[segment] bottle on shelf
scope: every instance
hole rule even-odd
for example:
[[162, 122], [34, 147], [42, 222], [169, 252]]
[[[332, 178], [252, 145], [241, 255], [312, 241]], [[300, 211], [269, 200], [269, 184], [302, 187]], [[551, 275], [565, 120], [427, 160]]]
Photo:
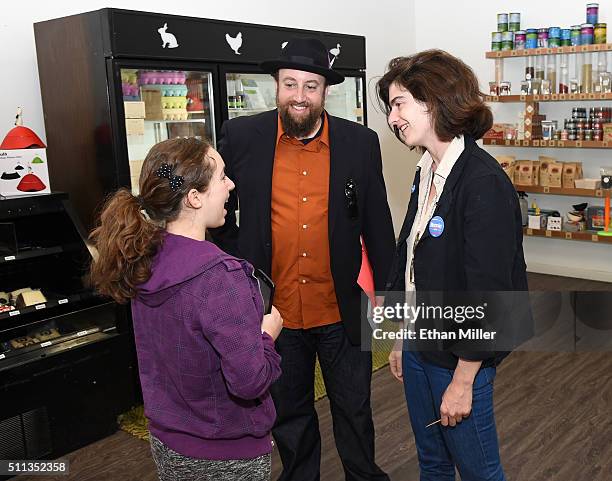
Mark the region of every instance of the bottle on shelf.
[[573, 55], [574, 59], [574, 68], [573, 75], [570, 79], [569, 84], [569, 94], [575, 94], [580, 93], [580, 83], [581, 75], [582, 59], [582, 55]]
[[611, 89], [611, 78], [610, 74], [607, 70], [606, 52], [598, 52], [597, 57], [597, 70], [594, 74], [593, 79], [593, 92], [598, 93], [610, 93]]
[[548, 80], [550, 93], [553, 94], [557, 93], [557, 56], [553, 55], [547, 56], [546, 77], [547, 82]]
[[559, 81], [558, 94], [565, 94], [569, 93], [569, 59], [567, 54], [562, 54], [560, 59], [559, 76], [560, 76]]
[[535, 61], [533, 56], [527, 56], [525, 59], [525, 80], [530, 80], [534, 78], [535, 76]]
[[536, 58], [535, 69], [535, 78], [537, 79], [544, 80], [545, 78], [545, 56], [537, 56]]
[[522, 218], [522, 226], [525, 226], [524, 227], [528, 225], [528, 214], [529, 208], [527, 199], [528, 195], [523, 191], [518, 191], [519, 201]]
[[581, 84], [580, 93], [592, 93], [593, 79], [593, 69], [592, 56], [590, 52], [585, 52], [583, 61], [581, 69], [580, 86]]

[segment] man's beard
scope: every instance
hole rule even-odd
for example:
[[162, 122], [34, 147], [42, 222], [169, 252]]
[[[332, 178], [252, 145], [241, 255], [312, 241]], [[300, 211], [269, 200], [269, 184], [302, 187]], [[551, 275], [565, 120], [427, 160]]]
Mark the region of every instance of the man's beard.
[[[283, 105], [278, 102], [278, 95], [277, 97], [277, 104], [282, 125], [285, 132], [288, 136], [296, 138], [302, 138], [306, 137], [312, 133], [323, 113], [324, 107], [324, 99], [319, 106], [309, 103], [304, 102], [300, 103], [293, 102], [289, 102]], [[308, 108], [308, 114], [297, 118], [291, 114], [290, 110], [292, 105], [306, 105]]]

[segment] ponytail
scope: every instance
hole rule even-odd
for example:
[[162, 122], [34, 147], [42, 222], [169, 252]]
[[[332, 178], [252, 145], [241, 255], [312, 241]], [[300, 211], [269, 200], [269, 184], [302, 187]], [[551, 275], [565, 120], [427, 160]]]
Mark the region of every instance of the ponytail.
[[135, 287], [147, 281], [151, 275], [151, 262], [162, 242], [163, 229], [143, 216], [138, 200], [127, 189], [123, 188], [114, 193], [105, 203], [100, 216], [99, 224], [91, 233], [89, 239], [98, 250], [98, 258], [92, 262], [89, 275], [89, 280], [98, 293], [112, 298], [118, 303], [125, 304], [138, 293]]

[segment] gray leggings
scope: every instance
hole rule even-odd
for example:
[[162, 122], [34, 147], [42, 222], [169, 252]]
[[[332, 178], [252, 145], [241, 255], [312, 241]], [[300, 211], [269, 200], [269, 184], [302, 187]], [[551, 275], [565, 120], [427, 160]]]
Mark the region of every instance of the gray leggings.
[[157, 467], [159, 481], [269, 481], [271, 476], [271, 453], [253, 459], [239, 460], [210, 460], [198, 459], [184, 456], [170, 449], [151, 434], [150, 439], [152, 455]]

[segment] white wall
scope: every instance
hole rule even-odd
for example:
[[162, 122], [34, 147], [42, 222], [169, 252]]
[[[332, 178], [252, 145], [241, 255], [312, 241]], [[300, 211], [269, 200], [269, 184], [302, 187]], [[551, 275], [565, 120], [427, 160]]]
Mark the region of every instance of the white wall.
[[17, 106], [24, 107], [24, 123], [44, 138], [44, 124], [38, 77], [33, 27], [33, 22], [109, 7], [282, 26], [361, 35], [366, 36], [367, 58], [367, 78], [369, 86], [369, 125], [378, 132], [381, 140], [390, 201], [397, 229], [404, 215], [413, 169], [400, 160], [410, 156], [388, 131], [384, 116], [374, 108], [375, 98], [373, 88], [376, 77], [382, 75], [386, 64], [391, 57], [414, 52], [414, 5], [410, 2], [399, 2], [387, 0], [371, 2], [313, 0], [297, 4], [268, 0], [199, 1], [185, 0], [177, 3], [155, 0], [107, 1], [86, 0], [82, 1], [56, 1], [47, 3], [15, 2], [5, 5], [0, 21], [0, 41], [4, 71], [0, 79], [0, 137], [12, 127]]
[[[436, 0], [434, 10], [431, 0], [415, 0], [416, 31], [416, 49], [441, 48], [460, 58], [473, 68], [479, 79], [483, 91], [488, 93], [488, 82], [494, 79], [494, 60], [485, 59], [485, 51], [490, 50], [491, 32], [497, 30], [496, 14], [506, 12], [521, 12], [521, 29], [554, 26], [565, 28], [586, 21], [586, 2], [564, 0], [554, 3], [523, 0], [471, 0], [467, 11], [467, 3], [447, 0]], [[531, 271], [612, 281], [612, 246], [573, 241], [539, 238], [525, 238], [525, 250], [528, 267]], [[516, 155], [518, 159], [537, 160], [539, 154], [556, 157], [562, 161], [583, 161], [586, 177], [598, 177], [600, 165], [612, 165], [612, 156], [610, 151], [594, 149], [517, 149], [486, 147], [492, 155]], [[571, 205], [587, 200], [592, 205], [603, 205], [596, 199], [581, 199], [562, 196], [530, 195], [530, 201], [535, 199], [540, 207], [557, 209], [563, 214], [571, 209]], [[560, 121], [570, 116], [573, 105], [585, 107], [603, 105], [612, 106], [611, 103], [583, 102], [579, 104], [560, 102], [556, 103], [540, 103], [540, 110], [548, 115], [547, 119], [556, 119]], [[517, 92], [524, 64], [522, 59], [509, 59], [504, 62], [505, 77], [512, 82], [513, 93]], [[494, 120], [504, 122], [514, 122], [522, 104], [493, 104]], [[599, 18], [601, 22], [612, 21], [612, 2], [600, 2]]]
[[[551, 3], [522, 0], [470, 0], [468, 12], [466, 3], [447, 0], [402, 2], [388, 0], [361, 2], [342, 0], [334, 2], [316, 0], [295, 6], [269, 0], [236, 0], [228, 2], [210, 1], [184, 1], [171, 6], [164, 0], [137, 0], [117, 2], [87, 1], [58, 1], [36, 5], [14, 2], [4, 8], [0, 24], [0, 41], [4, 71], [0, 79], [0, 136], [11, 128], [15, 110], [18, 105], [24, 107], [25, 123], [44, 137], [44, 126], [37, 71], [33, 29], [34, 22], [100, 8], [111, 7], [311, 29], [363, 35], [367, 38], [367, 71], [369, 99], [369, 124], [380, 136], [390, 203], [397, 233], [404, 215], [417, 157], [397, 142], [386, 126], [385, 118], [375, 108], [374, 83], [391, 57], [435, 47], [444, 49], [466, 61], [475, 71], [484, 90], [493, 76], [493, 61], [485, 59], [484, 52], [490, 48], [490, 33], [496, 29], [496, 14], [500, 12], [521, 12], [522, 27], [567, 26], [584, 21], [586, 2], [562, 1], [563, 8], [551, 8]], [[530, 270], [612, 281], [612, 270], [601, 261], [611, 258], [610, 247], [579, 242], [526, 238], [525, 243], [527, 260]], [[607, 151], [582, 151], [551, 149], [516, 149], [517, 155], [534, 160], [540, 154], [555, 156], [562, 160], [584, 160], [586, 175], [594, 175], [601, 164], [612, 164]], [[555, 208], [565, 212], [575, 201], [571, 198], [540, 196], [536, 199], [542, 207]], [[567, 115], [572, 103], [541, 104], [550, 118], [562, 119]], [[520, 108], [518, 104], [507, 104], [494, 107], [495, 118], [511, 122]], [[509, 78], [517, 79], [522, 65], [506, 61], [506, 73]], [[600, 18], [603, 22], [612, 17], [612, 7], [601, 1]], [[497, 148], [497, 152], [510, 153], [509, 149]]]

